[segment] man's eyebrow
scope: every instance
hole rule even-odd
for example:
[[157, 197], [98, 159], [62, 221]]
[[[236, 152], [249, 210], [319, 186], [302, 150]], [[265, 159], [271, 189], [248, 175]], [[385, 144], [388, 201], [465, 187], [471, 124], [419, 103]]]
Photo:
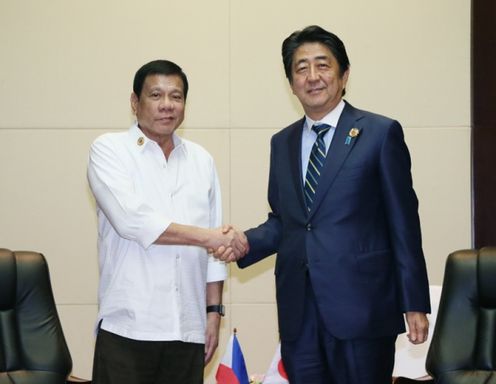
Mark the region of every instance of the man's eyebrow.
[[309, 60], [306, 58], [302, 58], [304, 59], [301, 59], [295, 62], [295, 65], [297, 65], [308, 62]]
[[325, 55], [320, 55], [322, 56], [317, 56], [313, 58], [316, 60], [328, 60], [329, 58], [329, 56]]
[[317, 56], [310, 59], [308, 58], [303, 58], [299, 60], [295, 63], [295, 65], [299, 65], [300, 64], [309, 62], [311, 60], [329, 60], [329, 56], [327, 55], [319, 55], [321, 56]]

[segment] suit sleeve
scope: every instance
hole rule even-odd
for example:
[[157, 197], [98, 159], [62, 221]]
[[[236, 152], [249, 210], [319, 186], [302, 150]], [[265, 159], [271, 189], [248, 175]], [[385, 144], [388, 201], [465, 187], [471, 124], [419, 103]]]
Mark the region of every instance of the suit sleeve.
[[279, 198], [277, 177], [275, 167], [276, 169], [276, 151], [273, 137], [271, 141], [271, 151], [269, 177], [268, 195], [268, 199], [271, 210], [266, 221], [255, 228], [250, 229], [245, 232], [250, 246], [250, 252], [244, 258], [240, 259], [237, 263], [240, 268], [244, 268], [253, 264], [277, 252], [282, 233], [282, 227], [281, 218], [279, 214]]
[[409, 152], [405, 142], [402, 127], [398, 122], [394, 121], [388, 129], [381, 148], [380, 159], [380, 168], [384, 199], [387, 211], [390, 235], [395, 261], [398, 285], [400, 288], [403, 312], [416, 311], [430, 313], [429, 288], [425, 261], [422, 249], [421, 233], [418, 212], [418, 200], [412, 185], [411, 166], [411, 161]]

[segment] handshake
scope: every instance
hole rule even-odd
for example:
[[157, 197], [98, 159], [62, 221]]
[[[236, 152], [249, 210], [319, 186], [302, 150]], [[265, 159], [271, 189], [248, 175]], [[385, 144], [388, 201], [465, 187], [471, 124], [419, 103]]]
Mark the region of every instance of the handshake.
[[209, 238], [207, 249], [209, 253], [213, 255], [215, 258], [228, 263], [231, 262], [236, 261], [245, 256], [249, 251], [249, 246], [247, 238], [244, 233], [244, 232], [235, 228], [231, 225], [224, 225], [224, 226], [210, 230], [212, 235]]

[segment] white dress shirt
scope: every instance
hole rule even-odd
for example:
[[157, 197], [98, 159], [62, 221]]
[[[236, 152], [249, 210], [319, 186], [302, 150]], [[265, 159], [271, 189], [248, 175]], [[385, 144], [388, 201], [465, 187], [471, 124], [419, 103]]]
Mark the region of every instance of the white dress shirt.
[[315, 121], [307, 116], [303, 127], [302, 142], [302, 153], [301, 159], [303, 184], [305, 181], [311, 150], [317, 138], [317, 134], [312, 129], [313, 124], [329, 124], [331, 127], [324, 137], [324, 141], [326, 146], [326, 155], [330, 146], [341, 114], [345, 106], [345, 102], [341, 99], [337, 106], [322, 119], [319, 121]]
[[137, 126], [133, 125], [127, 132], [103, 134], [91, 146], [88, 170], [88, 179], [97, 204], [99, 265], [100, 271], [98, 323], [102, 319], [101, 328], [110, 332], [136, 340], [177, 340], [196, 343], [205, 343], [206, 309], [206, 283], [223, 280], [227, 277], [226, 266], [208, 255], [204, 248], [192, 246], [154, 245], [154, 241], [163, 233], [172, 222], [203, 227], [219, 227], [222, 221], [220, 187], [213, 159], [203, 147], [174, 135], [174, 148], [167, 160], [156, 142], [148, 139]]

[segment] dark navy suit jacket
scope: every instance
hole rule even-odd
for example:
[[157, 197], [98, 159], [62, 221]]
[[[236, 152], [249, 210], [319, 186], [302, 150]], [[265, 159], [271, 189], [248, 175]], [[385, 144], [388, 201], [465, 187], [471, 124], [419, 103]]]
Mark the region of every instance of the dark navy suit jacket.
[[[385, 117], [357, 109], [347, 103], [340, 118], [330, 146], [311, 210], [307, 211], [304, 198], [301, 163], [301, 141], [304, 119], [299, 120], [276, 134], [272, 137], [268, 197], [271, 211], [266, 222], [246, 232], [251, 250], [238, 264], [241, 269], [277, 252], [275, 270], [279, 328], [281, 339], [287, 341], [295, 339], [300, 332], [304, 307], [306, 279], [310, 278], [318, 307], [328, 331], [337, 338], [346, 339], [386, 336], [405, 332], [403, 313], [407, 311], [430, 312], [428, 278], [422, 249], [417, 197], [412, 186], [410, 155], [405, 143], [402, 128], [398, 122]], [[350, 135], [351, 128], [358, 128], [359, 134], [354, 137]]]

